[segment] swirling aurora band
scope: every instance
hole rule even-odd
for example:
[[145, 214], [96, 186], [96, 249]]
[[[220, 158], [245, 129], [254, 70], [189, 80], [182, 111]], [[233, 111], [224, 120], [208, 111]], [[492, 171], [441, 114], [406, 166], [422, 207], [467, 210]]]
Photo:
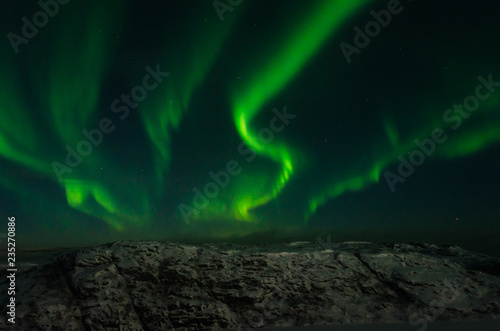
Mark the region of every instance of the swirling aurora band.
[[[133, 17], [134, 6], [131, 2], [83, 4], [76, 2], [66, 6], [39, 35], [26, 45], [19, 56], [13, 54], [9, 44], [2, 44], [0, 105], [2, 114], [0, 125], [0, 154], [7, 169], [17, 165], [34, 176], [63, 186], [66, 205], [82, 213], [104, 221], [118, 231], [130, 225], [144, 226], [158, 217], [158, 206], [168, 200], [171, 215], [175, 214], [175, 204], [192, 196], [191, 186], [179, 196], [169, 196], [169, 192], [178, 192], [171, 169], [178, 136], [185, 130], [184, 123], [204, 121], [195, 99], [210, 85], [214, 72], [223, 73], [220, 77], [229, 77], [234, 72], [249, 72], [221, 89], [217, 106], [226, 108], [220, 113], [231, 118], [232, 131], [257, 154], [259, 161], [243, 165], [243, 170], [219, 196], [192, 218], [200, 221], [223, 220], [261, 222], [263, 218], [253, 212], [279, 199], [296, 177], [303, 178], [316, 172], [314, 156], [303, 145], [296, 145], [284, 135], [267, 144], [259, 140], [260, 118], [297, 79], [339, 35], [345, 36], [346, 25], [375, 1], [316, 1], [283, 23], [285, 35], [274, 34], [275, 42], [263, 44], [253, 60], [251, 53], [246, 61], [224, 64], [238, 29], [255, 4], [244, 4], [236, 9], [221, 23], [215, 13], [198, 28], [191, 28], [205, 16], [197, 14], [177, 24], [183, 31], [183, 39], [172, 37], [167, 23], [158, 27], [154, 39], [155, 55], [148, 59], [148, 55], [131, 51], [122, 32], [132, 31], [138, 19]], [[414, 139], [425, 139], [437, 126], [450, 133], [449, 140], [437, 149], [434, 158], [452, 159], [476, 153], [500, 142], [499, 117], [500, 93], [491, 95], [465, 124], [451, 135], [451, 122], [443, 121], [444, 101], [437, 105], [427, 99], [416, 102], [414, 107], [419, 117], [404, 120], [388, 105], [380, 106], [380, 123], [372, 123], [382, 135], [377, 135], [351, 166], [336, 172], [335, 161], [319, 182], [311, 182], [311, 187], [304, 192], [302, 219], [311, 219], [319, 207], [349, 191], [356, 192], [380, 181], [383, 171], [397, 164], [398, 157], [415, 148]], [[77, 167], [65, 175], [62, 184], [56, 181], [51, 164], [55, 160], [63, 160], [68, 146], [76, 146], [82, 139], [82, 130], [95, 128], [102, 117], [112, 117], [109, 106], [114, 99], [142, 80], [145, 65], [160, 62], [171, 74], [158, 88], [150, 92], [131, 117], [122, 123], [113, 116], [112, 121], [122, 133], [111, 134]], [[2, 171], [1, 186], [25, 198], [31, 195], [30, 189], [19, 184], [19, 177], [13, 178]], [[472, 93], [477, 82], [469, 76], [456, 82], [460, 92]], [[120, 67], [128, 56], [116, 56], [127, 51], [131, 52], [130, 59], [140, 58], [126, 72]], [[130, 154], [119, 152], [125, 144], [138, 151]], [[210, 177], [197, 176], [192, 185], [199, 185]], [[141, 35], [130, 41], [141, 47]], [[125, 79], [111, 78], [119, 72]], [[132, 131], [140, 133], [136, 136], [126, 136]], [[57, 204], [45, 196], [47, 204]], [[476, 74], [486, 76], [488, 72], [480, 71]], [[169, 19], [174, 20], [176, 15], [171, 12]], [[415, 124], [408, 130], [410, 119]]]

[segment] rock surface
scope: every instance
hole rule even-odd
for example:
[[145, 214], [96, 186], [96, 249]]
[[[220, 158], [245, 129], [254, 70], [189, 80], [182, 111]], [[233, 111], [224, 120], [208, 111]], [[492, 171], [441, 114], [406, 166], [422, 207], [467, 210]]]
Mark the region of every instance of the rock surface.
[[[23, 330], [165, 330], [170, 329], [187, 330], [330, 324], [335, 323], [404, 322], [416, 330], [428, 321], [500, 318], [500, 259], [472, 253], [455, 246], [441, 246], [426, 244], [377, 244], [365, 242], [328, 243], [321, 240], [317, 243], [299, 242], [258, 246], [240, 246], [231, 244], [195, 245], [154, 242], [121, 242], [59, 254], [50, 261], [17, 273], [16, 284], [16, 328]], [[0, 286], [2, 297], [6, 297], [7, 283], [4, 279]], [[2, 307], [2, 317], [6, 317], [6, 309]]]

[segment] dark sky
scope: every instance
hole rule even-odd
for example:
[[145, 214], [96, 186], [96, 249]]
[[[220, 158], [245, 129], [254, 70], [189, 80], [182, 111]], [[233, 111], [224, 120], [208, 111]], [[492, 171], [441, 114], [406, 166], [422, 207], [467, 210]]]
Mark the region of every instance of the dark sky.
[[346, 0], [314, 1], [85, 1], [73, 0], [65, 4], [55, 2], [13, 1], [2, 9], [0, 53], [0, 217], [16, 216], [18, 240], [23, 247], [81, 246], [117, 240], [244, 240], [241, 236], [266, 241], [283, 238], [308, 239], [329, 234], [336, 240], [427, 241], [458, 244], [494, 254], [499, 237], [500, 131], [499, 4], [489, 1], [350, 1]]

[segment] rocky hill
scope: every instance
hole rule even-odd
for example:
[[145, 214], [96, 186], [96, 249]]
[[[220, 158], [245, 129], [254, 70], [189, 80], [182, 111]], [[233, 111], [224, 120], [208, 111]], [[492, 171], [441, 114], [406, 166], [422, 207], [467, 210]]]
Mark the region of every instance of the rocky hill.
[[[96, 247], [60, 253], [47, 262], [32, 266], [16, 275], [16, 328], [23, 330], [187, 330], [331, 324], [338, 323], [406, 323], [414, 330], [425, 327], [428, 322], [437, 321], [494, 318], [500, 318], [500, 259], [472, 253], [455, 246], [439, 246], [427, 244], [378, 244], [365, 242], [317, 243], [300, 242], [254, 246], [243, 246], [230, 244], [194, 245], [157, 242], [120, 242]], [[5, 279], [0, 286], [4, 298], [8, 285]], [[2, 308], [2, 316], [6, 316], [6, 308]]]

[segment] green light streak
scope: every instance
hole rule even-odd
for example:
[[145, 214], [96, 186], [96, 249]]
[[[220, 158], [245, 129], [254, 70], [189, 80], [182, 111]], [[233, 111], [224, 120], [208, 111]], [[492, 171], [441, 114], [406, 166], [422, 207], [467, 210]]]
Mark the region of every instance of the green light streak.
[[6, 159], [38, 172], [46, 174], [50, 174], [51, 170], [49, 165], [43, 160], [48, 151], [46, 146], [50, 144], [47, 135], [43, 135], [37, 126], [37, 119], [28, 112], [29, 106], [21, 88], [21, 77], [19, 72], [15, 70], [18, 65], [11, 48], [1, 47], [0, 52], [5, 55], [0, 62], [1, 73], [0, 80], [2, 87], [0, 90], [0, 114], [2, 114], [0, 122], [0, 156]]
[[[173, 54], [176, 60], [175, 68], [168, 67], [168, 71], [175, 69], [174, 73], [170, 76], [140, 105], [140, 115], [151, 141], [155, 147], [155, 173], [158, 179], [158, 188], [161, 189], [164, 175], [168, 168], [171, 158], [170, 154], [171, 136], [172, 130], [178, 130], [183, 114], [188, 111], [193, 92], [202, 84], [212, 67], [238, 16], [236, 13], [226, 20], [223, 25], [214, 17], [208, 22], [205, 18], [203, 27], [192, 30], [194, 26], [200, 27], [197, 20], [186, 20], [185, 31], [193, 30], [184, 39], [185, 43], [172, 45], [176, 47], [165, 51], [169, 54]], [[165, 66], [172, 61], [165, 59]]]
[[442, 158], [449, 159], [470, 155], [478, 152], [496, 143], [500, 143], [500, 91], [496, 91], [490, 97], [481, 103], [479, 108], [471, 114], [470, 118], [464, 119], [461, 126], [454, 132], [449, 125], [446, 130], [450, 133], [449, 138], [444, 144], [443, 148], [437, 150], [437, 155]]
[[288, 145], [273, 143], [265, 146], [259, 142], [256, 131], [250, 128], [250, 124], [259, 111], [298, 74], [303, 67], [317, 52], [326, 40], [357, 10], [370, 0], [356, 1], [340, 0], [342, 1], [324, 1], [287, 37], [283, 47], [278, 48], [278, 52], [273, 55], [268, 63], [261, 67], [250, 82], [236, 92], [233, 104], [233, 116], [237, 130], [244, 141], [261, 156], [267, 157], [281, 164], [281, 172], [274, 186], [268, 194], [261, 194], [251, 202], [246, 199], [240, 203], [240, 209], [247, 211], [257, 206], [264, 204], [277, 196], [284, 187], [294, 172], [294, 165], [299, 157]]
[[[83, 137], [80, 130], [95, 128], [97, 116], [103, 113], [97, 106], [105, 87], [103, 82], [112, 66], [115, 44], [119, 41], [117, 37], [128, 7], [105, 2], [97, 4], [71, 3], [26, 47], [17, 59], [8, 45], [2, 47], [0, 105], [0, 157], [5, 160], [0, 184], [28, 201], [33, 191], [19, 185], [25, 170], [32, 170], [34, 179], [54, 178], [50, 163], [55, 160], [64, 162], [64, 146], [74, 147]], [[95, 149], [62, 184], [67, 199], [59, 205], [103, 220], [117, 230], [151, 221], [152, 197], [160, 203], [171, 197], [150, 192], [150, 185], [157, 185], [160, 190], [167, 184], [164, 180], [171, 161], [172, 132], [181, 129], [183, 116], [192, 106], [200, 88], [209, 84], [212, 69], [220, 70], [212, 76], [233, 74], [218, 65], [217, 60], [234, 26], [235, 12], [222, 25], [215, 14], [206, 25], [191, 27], [200, 19], [185, 20], [182, 40], [176, 44], [164, 43], [162, 69], [174, 72], [140, 104], [138, 111], [145, 131], [153, 147], [154, 178], [139, 177], [126, 162], [111, 160], [105, 147]], [[260, 128], [257, 123], [269, 103], [293, 81], [326, 42], [356, 11], [371, 1], [325, 1], [305, 15], [283, 39], [282, 44], [269, 50], [266, 64], [254, 63], [255, 69], [249, 79], [234, 87], [231, 98], [231, 115], [240, 136], [261, 158], [250, 164], [242, 164], [243, 173], [231, 179], [231, 184], [193, 219], [203, 221], [236, 220], [259, 225], [258, 208], [277, 198], [295, 174], [304, 170], [304, 153], [280, 136], [269, 144], [262, 143], [257, 136]], [[379, 140], [375, 152], [360, 151], [353, 162], [346, 163], [347, 170], [342, 173], [331, 164], [334, 174], [325, 174], [319, 188], [312, 187], [313, 195], [306, 200], [305, 218], [310, 218], [321, 206], [347, 192], [356, 192], [380, 181], [382, 173], [397, 162], [397, 157], [415, 149], [414, 138], [426, 139], [434, 127], [442, 127], [449, 136], [448, 140], [437, 148], [432, 158], [452, 159], [471, 155], [500, 142], [500, 91], [492, 96], [455, 131], [441, 119], [443, 110], [433, 103], [442, 96], [439, 90], [433, 97], [427, 96], [429, 104], [415, 108], [415, 117], [406, 125], [388, 113], [382, 112], [382, 126], [377, 128], [382, 134], [370, 137], [370, 142]], [[9, 178], [11, 163], [22, 166], [17, 177]], [[36, 57], [27, 56], [28, 52], [41, 51], [42, 44], [47, 50]], [[137, 74], [139, 83], [143, 74]], [[102, 168], [109, 171], [102, 175]], [[243, 6], [237, 12], [244, 12]]]
[[478, 152], [491, 145], [500, 142], [500, 137], [499, 124], [491, 123], [461, 136], [456, 137], [448, 142], [449, 147], [447, 148], [440, 154], [446, 158], [455, 158], [469, 155]]
[[[411, 134], [403, 139], [397, 134], [395, 122], [390, 117], [385, 116], [383, 124], [386, 134], [389, 138], [390, 146], [386, 144], [378, 147], [383, 153], [372, 159], [372, 167], [368, 170], [358, 169], [356, 174], [344, 178], [333, 175], [328, 181], [329, 184], [310, 198], [308, 204], [309, 208], [304, 215], [307, 220], [323, 205], [330, 199], [334, 199], [347, 192], [359, 191], [380, 180], [382, 174], [389, 166], [397, 163], [399, 155], [406, 155], [417, 148], [414, 142], [415, 137], [421, 140], [429, 137], [431, 132], [436, 128], [442, 128], [448, 137], [446, 141], [436, 147], [435, 153], [428, 158], [452, 159], [470, 155], [480, 151], [487, 147], [500, 142], [500, 112], [500, 92], [496, 92], [480, 104], [480, 107], [467, 118], [462, 119], [462, 125], [455, 129], [452, 128], [453, 124], [445, 121], [442, 117], [444, 110], [422, 112], [427, 115], [427, 125], [419, 128], [415, 135]], [[395, 169], [388, 169], [394, 172]]]
[[105, 188], [102, 183], [80, 180], [66, 180], [64, 184], [66, 192], [68, 205], [76, 209], [105, 221], [119, 231], [124, 230], [124, 221], [133, 224], [137, 224], [139, 219], [144, 219], [149, 208], [148, 201], [145, 196], [134, 196], [127, 199], [127, 204], [123, 203], [124, 199], [123, 194], [118, 198], [116, 192], [112, 193], [109, 189]]
[[396, 147], [398, 143], [399, 139], [399, 135], [395, 124], [392, 118], [390, 118], [386, 116], [386, 118], [383, 123], [384, 123], [384, 128], [387, 136], [393, 147]]
[[[89, 126], [89, 120], [95, 112], [102, 85], [102, 81], [111, 62], [111, 53], [117, 41], [117, 34], [126, 13], [127, 6], [123, 4], [119, 6], [111, 2], [99, 3], [95, 2], [86, 4], [74, 3], [64, 8], [65, 12], [60, 19], [58, 28], [53, 30], [57, 33], [53, 41], [52, 49], [54, 50], [49, 64], [50, 68], [49, 85], [39, 83], [38, 87], [44, 89], [38, 93], [43, 98], [48, 95], [48, 107], [51, 111], [54, 124], [63, 141], [68, 144], [72, 144], [81, 140], [81, 130]], [[75, 22], [75, 17], [81, 17], [79, 21]], [[83, 36], [76, 39], [75, 36]]]

